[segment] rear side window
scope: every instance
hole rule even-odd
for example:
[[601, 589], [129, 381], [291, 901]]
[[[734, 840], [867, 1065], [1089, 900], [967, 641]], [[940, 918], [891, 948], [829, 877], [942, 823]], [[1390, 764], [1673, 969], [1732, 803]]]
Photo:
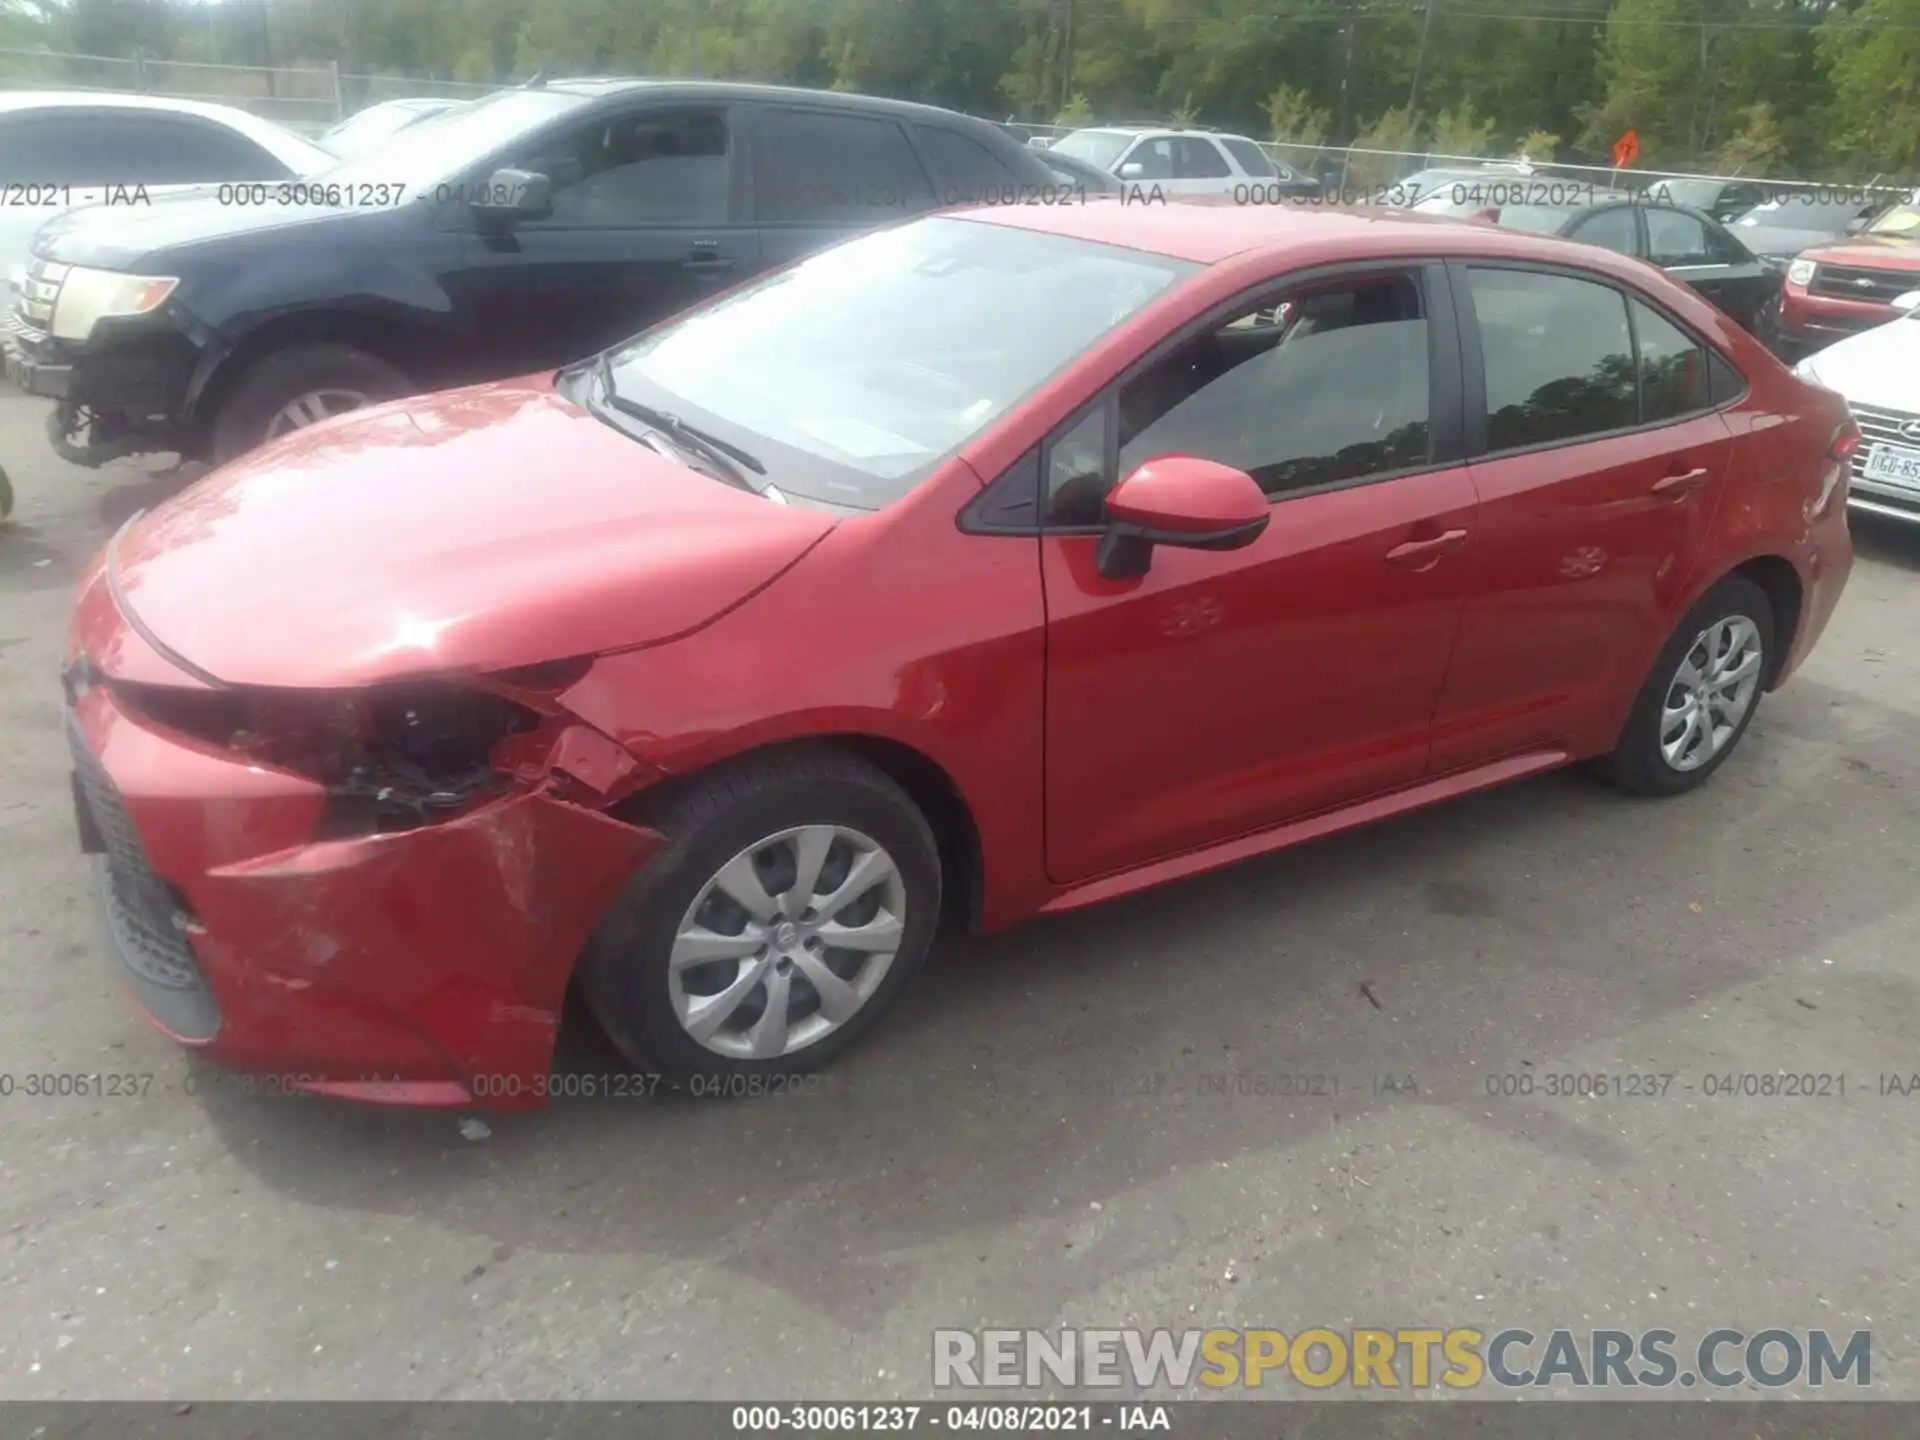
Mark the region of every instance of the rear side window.
[[942, 127], [921, 125], [916, 127], [918, 141], [933, 170], [940, 204], [964, 204], [1003, 198], [1019, 200], [1021, 181], [1010, 167], [971, 137]]
[[770, 108], [762, 113], [756, 155], [755, 199], [761, 219], [776, 222], [855, 226], [876, 224], [935, 205], [932, 187], [901, 126], [891, 119], [813, 111]]
[[1239, 138], [1223, 138], [1220, 142], [1244, 172], [1251, 176], [1261, 178], [1276, 178], [1280, 173], [1271, 159], [1252, 141]]
[[1229, 177], [1232, 172], [1220, 150], [1209, 140], [1201, 137], [1184, 137], [1177, 142], [1176, 161], [1176, 178], [1184, 179]]
[[1711, 408], [1706, 346], [1638, 300], [1630, 302], [1639, 362], [1642, 424], [1675, 419]]
[[1469, 291], [1480, 335], [1485, 377], [1487, 445], [1490, 453], [1572, 441], [1638, 424], [1636, 366], [1625, 297], [1610, 286], [1542, 272], [1469, 267]]
[[1637, 239], [1632, 210], [1623, 206], [1602, 210], [1580, 222], [1570, 233], [1568, 238], [1629, 255], [1636, 254]]

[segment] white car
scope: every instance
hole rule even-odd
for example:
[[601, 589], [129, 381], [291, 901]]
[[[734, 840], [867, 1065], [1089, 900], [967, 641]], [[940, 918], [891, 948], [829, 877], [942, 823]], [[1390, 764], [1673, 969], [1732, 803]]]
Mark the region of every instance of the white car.
[[30, 258], [30, 239], [42, 224], [68, 209], [92, 203], [138, 204], [142, 186], [148, 199], [168, 190], [209, 183], [282, 181], [313, 174], [338, 162], [328, 151], [270, 121], [233, 107], [145, 95], [52, 91], [0, 93], [0, 274], [7, 313]]
[[1863, 440], [1853, 456], [1849, 500], [1852, 508], [1912, 524], [1920, 524], [1920, 289], [1893, 301], [1903, 316], [1827, 346], [1794, 367], [1797, 376], [1842, 394], [1849, 404]]
[[1078, 129], [1052, 143], [1048, 152], [1083, 160], [1111, 173], [1124, 182], [1152, 186], [1169, 195], [1213, 195], [1238, 193], [1261, 204], [1285, 197], [1318, 195], [1320, 182], [1273, 159], [1261, 146], [1248, 137], [1205, 130], [1116, 125]]

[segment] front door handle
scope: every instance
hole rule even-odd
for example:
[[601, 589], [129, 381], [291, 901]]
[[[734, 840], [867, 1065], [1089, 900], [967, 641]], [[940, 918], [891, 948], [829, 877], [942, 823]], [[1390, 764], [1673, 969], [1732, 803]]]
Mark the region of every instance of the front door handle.
[[720, 253], [718, 241], [696, 241], [692, 242], [690, 257], [684, 263], [687, 270], [697, 273], [715, 273], [735, 270], [739, 267], [736, 260]]
[[1679, 499], [1696, 492], [1708, 483], [1710, 472], [1706, 467], [1697, 467], [1685, 472], [1667, 476], [1654, 484], [1651, 492], [1663, 497]]
[[1459, 551], [1466, 545], [1467, 533], [1465, 529], [1454, 529], [1430, 538], [1403, 542], [1387, 552], [1384, 559], [1387, 563], [1410, 568], [1421, 568], [1436, 562], [1441, 556]]

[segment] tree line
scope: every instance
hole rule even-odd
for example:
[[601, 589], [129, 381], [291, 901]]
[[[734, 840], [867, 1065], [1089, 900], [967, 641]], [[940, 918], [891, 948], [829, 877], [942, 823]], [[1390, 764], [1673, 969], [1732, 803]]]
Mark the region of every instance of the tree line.
[[0, 47], [257, 65], [339, 65], [346, 71], [501, 84], [546, 74], [698, 74], [909, 97], [999, 119], [1070, 124], [1132, 117], [1197, 121], [1303, 146], [1352, 143], [1378, 149], [1596, 159], [1628, 128], [1638, 134], [1643, 166], [1714, 167], [1760, 176], [1911, 176], [1920, 170], [1920, 0], [0, 0]]

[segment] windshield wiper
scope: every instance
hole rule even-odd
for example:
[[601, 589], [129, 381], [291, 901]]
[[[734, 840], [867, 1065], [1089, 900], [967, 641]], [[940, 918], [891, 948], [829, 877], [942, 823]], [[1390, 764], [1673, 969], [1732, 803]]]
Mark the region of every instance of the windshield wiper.
[[757, 493], [759, 488], [748, 479], [742, 467], [758, 475], [767, 473], [764, 464], [751, 453], [693, 426], [672, 412], [645, 405], [620, 394], [615, 386], [610, 359], [604, 353], [595, 360], [595, 373], [600, 382], [604, 401], [619, 413], [640, 421], [665, 435], [680, 448], [689, 450], [723, 472], [720, 478]]

